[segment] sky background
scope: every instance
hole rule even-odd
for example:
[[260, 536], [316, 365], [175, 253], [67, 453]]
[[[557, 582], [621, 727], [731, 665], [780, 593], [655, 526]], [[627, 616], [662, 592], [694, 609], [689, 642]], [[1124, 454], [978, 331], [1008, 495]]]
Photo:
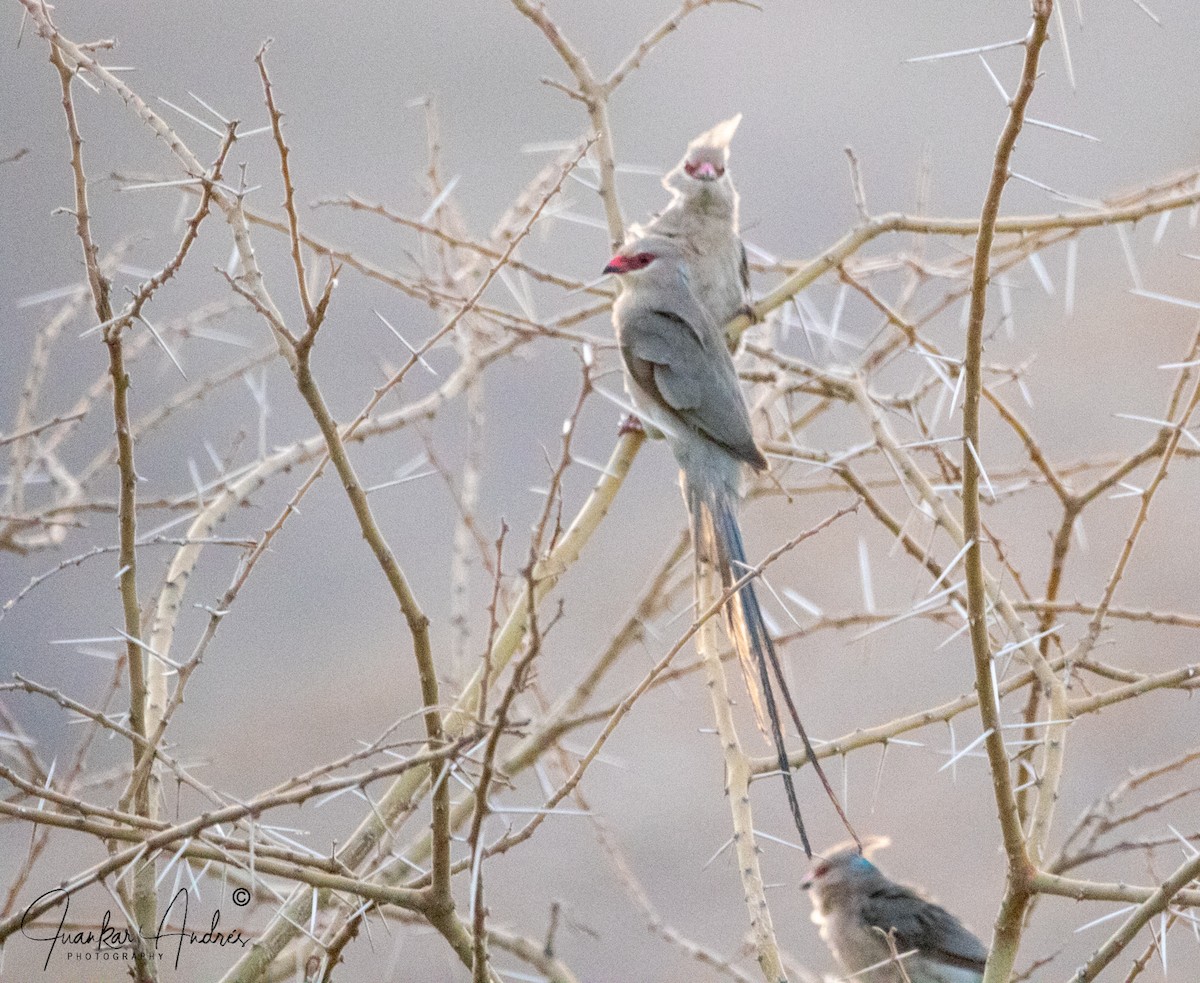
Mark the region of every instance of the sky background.
[[[661, 206], [665, 194], [644, 168], [669, 169], [693, 134], [742, 111], [733, 157], [746, 239], [781, 260], [811, 257], [844, 235], [856, 218], [843, 147], [856, 149], [872, 211], [912, 210], [923, 157], [928, 160], [930, 213], [977, 215], [1006, 106], [976, 56], [909, 65], [907, 58], [1021, 37], [1029, 25], [1027, 4], [953, 0], [767, 0], [761, 11], [725, 4], [693, 14], [612, 97], [611, 120], [627, 221]], [[502, 0], [333, 4], [266, 2], [62, 3], [54, 16], [68, 38], [118, 40], [104, 62], [137, 68], [123, 77], [208, 161], [217, 139], [158, 100], [197, 111], [189, 91], [251, 128], [267, 122], [253, 56], [266, 37], [301, 203], [352, 192], [415, 217], [427, 207], [424, 118], [412, 100], [433, 97], [442, 123], [443, 169], [470, 230], [481, 237], [550, 157], [529, 146], [578, 138], [587, 126], [580, 106], [538, 79], [569, 79], [542, 35]], [[406, 631], [335, 480], [325, 478], [261, 564], [190, 687], [172, 736], [212, 784], [245, 796], [350, 749], [417, 705]], [[1070, 86], [1058, 38], [1049, 41], [1030, 115], [1093, 135], [1097, 142], [1030, 127], [1019, 140], [1013, 169], [1077, 198], [1101, 198], [1194, 167], [1200, 145], [1200, 6], [1183, 0], [1151, 0], [1159, 26], [1131, 0], [1085, 1], [1064, 11], [1076, 86]], [[1014, 337], [999, 336], [987, 358], [1030, 365], [1027, 417], [1054, 461], [1132, 454], [1153, 431], [1112, 413], [1160, 415], [1172, 377], [1156, 366], [1183, 358], [1195, 316], [1130, 295], [1134, 276], [1111, 229], [1082, 236], [1075, 312], [1064, 314], [1064, 248], [1046, 251], [1052, 297], [1025, 264], [1013, 272]], [[664, 919], [695, 940], [738, 959], [746, 911], [730, 856], [705, 864], [729, 835], [706, 692], [697, 676], [649, 694], [620, 729], [583, 788], [612, 826]], [[15, 1], [0, 7], [0, 159], [28, 147], [23, 159], [0, 167], [0, 431], [8, 430], [36, 332], [56, 307], [20, 302], [83, 278], [68, 206], [72, 192], [57, 76]], [[860, 831], [892, 836], [881, 864], [900, 879], [920, 882], [987, 939], [1004, 883], [990, 782], [979, 758], [940, 772], [948, 748], [978, 736], [976, 716], [915, 734], [925, 747], [872, 748], [848, 760], [847, 806]], [[536, 938], [544, 932], [551, 900], [564, 903], [559, 954], [585, 981], [718, 979], [654, 936], [619, 886], [585, 819], [559, 818], [491, 868], [489, 902], [494, 918]], [[787, 659], [810, 732], [825, 739], [953, 698], [974, 685], [966, 638], [938, 648], [950, 629], [915, 622], [861, 641], [826, 632], [787, 648]], [[568, 688], [602, 645], [682, 526], [670, 454], [656, 444], [644, 451], [603, 528], [558, 592], [566, 616], [550, 637], [538, 676], [552, 694]], [[564, 343], [540, 342], [489, 372], [480, 529], [491, 540], [506, 521], [518, 556], [542, 502], [534, 493], [578, 391], [578, 360]], [[168, 154], [113, 96], [76, 87], [98, 242], [127, 241], [126, 263], [156, 269], [175, 249], [178, 192], [119, 193], [112, 171], [179, 176]], [[0, 666], [94, 700], [111, 666], [50, 641], [109, 634], [121, 615], [110, 557], [58, 575], [0, 621]], [[1195, 705], [1169, 692], [1073, 725], [1058, 828], [1126, 774], [1195, 743]], [[317, 372], [338, 418], [351, 416], [404, 354], [370, 312], [374, 307], [418, 340], [438, 324], [426, 307], [348, 272], [317, 350]], [[864, 512], [782, 561], [771, 579], [836, 612], [863, 605], [858, 543], [866, 544], [879, 609], [904, 607], [928, 587]], [[455, 510], [435, 477], [381, 491], [372, 503], [432, 622], [440, 668], [448, 673], [448, 569]], [[1132, 607], [1195, 611], [1196, 464], [1177, 461], [1117, 601]], [[143, 498], [187, 490], [190, 459], [210, 478], [206, 440], [222, 453], [241, 429], [255, 445], [258, 411], [249, 387], [236, 382], [138, 444]], [[599, 74], [608, 72], [674, 5], [559, 0], [549, 10]], [[405, 981], [468, 979], [439, 937], [400, 926], [351, 948], [345, 976]], [[1045, 900], [1017, 964], [1063, 950], [1036, 979], [1063, 980], [1117, 923], [1073, 931], [1117, 906]], [[799, 887], [803, 855], [769, 842], [762, 857], [779, 940], [806, 967], [833, 971]], [[1180, 214], [1155, 246], [1155, 219], [1130, 230], [1144, 287], [1197, 300], [1197, 233]], [[228, 229], [212, 220], [182, 276], [150, 308], [164, 322], [227, 296]], [[539, 224], [521, 254], [581, 281], [595, 278], [609, 256], [604, 228], [558, 219]], [[304, 227], [382, 264], [408, 269], [417, 240], [366, 215], [302, 208]], [[1001, 502], [987, 514], [1039, 592], [1056, 515], [1047, 493]], [[1097, 504], [1063, 597], [1096, 597], [1134, 514], [1129, 499]], [[55, 350], [42, 410], [62, 413], [105, 368], [105, 348], [80, 319]], [[1188, 634], [1123, 625], [1106, 634], [1102, 658], [1148, 672], [1196, 660]], [[743, 522], [757, 556], [848, 501], [841, 493], [753, 506]], [[58, 561], [117, 538], [112, 516], [96, 515], [56, 551], [0, 556], [0, 604]], [[268, 446], [282, 445], [315, 431], [282, 363], [268, 368]], [[423, 449], [422, 434], [406, 430], [353, 450], [366, 483], [386, 481]], [[47, 759], [70, 756], [76, 732], [45, 705], [15, 694], [8, 701]], [[221, 529], [228, 536], [261, 533], [308, 471], [280, 476]], [[281, 194], [268, 136], [238, 146], [259, 209], [277, 212]], [[180, 390], [176, 369], [154, 350], [136, 365], [135, 416]], [[292, 816], [318, 848], [350, 830], [360, 814], [349, 798]], [[96, 846], [60, 835], [29, 896], [99, 857]], [[612, 447], [617, 410], [592, 400], [580, 423], [579, 454], [603, 461]], [[285, 241], [262, 230], [254, 238], [274, 293], [296, 317]], [[186, 600], [209, 603], [225, 589], [237, 557], [209, 549]], [[112, 435], [102, 406], [63, 447], [68, 468], [85, 464]], [[224, 344], [192, 338], [176, 351], [193, 380], [241, 355]], [[463, 407], [455, 403], [425, 430], [453, 470], [462, 459]], [[603, 689], [618, 699], [673, 640], [670, 632], [629, 655]], [[1147, 883], [1177, 863], [1167, 852], [1154, 868], [1135, 855], [1087, 869], [1087, 876]], [[814, 446], [848, 446], [868, 437], [859, 418], [840, 412], [804, 436]], [[1019, 179], [1005, 191], [1004, 214], [1076, 209]], [[800, 776], [818, 845], [840, 838], [837, 821], [807, 774]], [[785, 839], [791, 830], [777, 787], [755, 788], [758, 826]], [[1197, 978], [1200, 944], [1179, 928], [1171, 936], [1170, 980]], [[36, 979], [44, 950], [14, 942], [4, 956], [13, 979]], [[268, 342], [263, 322], [241, 309], [219, 325], [254, 347]], [[0, 827], [0, 875], [24, 857], [29, 830]], [[841, 318], [849, 337], [866, 339], [879, 316], [851, 299]], [[1021, 465], [1020, 447], [993, 426], [989, 469]], [[602, 219], [596, 194], [575, 180], [565, 190], [571, 213]], [[207, 952], [190, 959], [177, 979], [215, 979], [226, 958]], [[1015, 89], [1020, 48], [987, 56], [1003, 85]], [[595, 475], [577, 467], [565, 486], [568, 516], [580, 506]], [[143, 558], [143, 595], [155, 586], [170, 554], [161, 548]], [[554, 315], [580, 300], [538, 287], [538, 314]], [[121, 980], [120, 970], [59, 966], [61, 979]], [[838, 285], [822, 280], [806, 294], [819, 311], [833, 311]], [[187, 611], [175, 645], [190, 651], [205, 616]], [[960, 353], [957, 311], [938, 322], [938, 342]], [[473, 583], [477, 645], [486, 629], [487, 583]], [[854, 348], [827, 344], [815, 355], [826, 364], [853, 362]], [[125, 750], [102, 741], [93, 762], [115, 767]], [[437, 382], [416, 373], [399, 398], [409, 400]], [[537, 783], [521, 779], [512, 799], [540, 803]], [[1196, 810], [1179, 809], [1169, 820], [1196, 830]], [[941, 241], [934, 253], [951, 257], [971, 243]], [[497, 283], [487, 298], [511, 308], [513, 298]], [[1138, 830], [1163, 836], [1167, 816]], [[96, 494], [116, 495], [111, 471]], [[603, 317], [583, 329], [606, 337]]]

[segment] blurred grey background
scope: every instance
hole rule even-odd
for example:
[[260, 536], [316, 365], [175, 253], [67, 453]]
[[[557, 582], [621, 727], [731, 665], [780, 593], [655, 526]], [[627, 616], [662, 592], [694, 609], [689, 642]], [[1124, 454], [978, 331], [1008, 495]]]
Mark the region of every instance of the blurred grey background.
[[[63, 3], [54, 16], [69, 38], [118, 40], [103, 62], [137, 67], [125, 77], [207, 161], [217, 140], [155, 98], [197, 111], [189, 90], [248, 128], [267, 122], [252, 56], [266, 37], [301, 202], [352, 191], [416, 216], [424, 210], [425, 132], [415, 97], [432, 96], [441, 115], [444, 177], [461, 176], [455, 194], [472, 231], [482, 236], [548, 158], [523, 147], [579, 137], [587, 124], [580, 107], [538, 80], [569, 78], [542, 36], [502, 0], [439, 3]], [[906, 65], [907, 58], [1023, 36], [1030, 20], [1025, 2], [767, 0], [762, 11], [720, 5], [691, 16], [613, 96], [611, 116], [619, 162], [667, 169], [693, 134], [740, 110], [733, 160], [747, 239], [780, 259], [811, 257], [856, 221], [843, 146], [856, 148], [872, 210], [912, 209], [922, 156], [929, 155], [933, 214], [976, 215], [1006, 107], [976, 57]], [[325, 478], [281, 535], [226, 621], [173, 726], [173, 738], [213, 785], [244, 796], [348, 750], [417, 705], [406, 630], [335, 481]], [[1195, 165], [1200, 135], [1200, 7], [1184, 0], [1152, 0], [1160, 27], [1132, 2], [1083, 0], [1083, 23], [1065, 9], [1076, 87], [1069, 86], [1058, 40], [1047, 45], [1031, 115], [1098, 136], [1099, 143], [1034, 128], [1021, 135], [1014, 168], [1065, 193], [1094, 199]], [[1082, 237], [1075, 315], [1063, 315], [1063, 249], [1044, 255], [1057, 292], [1047, 297], [1027, 265], [1014, 272], [1015, 330], [988, 358], [1034, 362], [1027, 377], [1035, 408], [1023, 411], [1056, 461], [1132, 453], [1152, 432], [1111, 412], [1160, 416], [1172, 377], [1155, 366], [1184, 357], [1194, 315], [1135, 297], [1116, 235], [1103, 229]], [[730, 855], [705, 866], [729, 834], [705, 688], [693, 677], [643, 699], [584, 783], [593, 806], [610, 820], [664, 920], [705, 945], [737, 958], [747, 919]], [[36, 331], [55, 307], [19, 301], [83, 279], [72, 219], [51, 211], [72, 201], [57, 76], [14, 1], [0, 8], [0, 158], [28, 147], [22, 160], [0, 167], [0, 420], [10, 421]], [[860, 830], [894, 838], [880, 863], [897, 878], [919, 880], [986, 938], [1004, 883], [990, 784], [978, 758], [940, 772], [952, 736], [941, 726], [912, 735], [925, 747], [872, 748], [847, 762], [848, 809]], [[652, 934], [613, 876], [585, 818], [552, 819], [530, 843], [489, 865], [492, 917], [538, 938], [553, 898], [566, 908], [558, 952], [586, 981], [718, 979]], [[913, 622], [858, 642], [823, 633], [786, 651], [810, 732], [825, 739], [946, 700], [973, 686], [967, 641], [936, 648], [950, 629]], [[603, 644], [682, 523], [671, 463], [662, 445], [644, 451], [605, 525], [557, 592], [565, 607], [538, 670], [552, 694], [570, 685]], [[512, 558], [522, 556], [546, 467], [578, 388], [577, 361], [566, 345], [541, 342], [488, 373], [488, 440], [479, 524], [490, 539], [507, 520]], [[76, 86], [99, 243], [128, 239], [127, 263], [155, 269], [174, 251], [178, 192], [117, 193], [110, 171], [179, 175], [167, 153], [115, 98]], [[49, 642], [110, 634], [121, 614], [110, 557], [70, 569], [27, 598], [0, 623], [0, 663], [88, 701], [100, 691], [111, 665]], [[1197, 714], [1185, 697], [1164, 692], [1072, 727], [1059, 828], [1123, 775], [1195, 742]], [[369, 311], [375, 306], [416, 341], [437, 327], [427, 308], [347, 273], [319, 345], [318, 371], [336, 413], [353, 414], [403, 353]], [[879, 608], [902, 607], [928, 587], [864, 512], [784, 560], [771, 578], [834, 612], [862, 606], [857, 540], [866, 542]], [[1176, 461], [1117, 603], [1194, 612], [1197, 544], [1195, 464]], [[445, 650], [452, 504], [434, 477], [380, 492], [373, 503]], [[240, 428], [255, 436], [257, 405], [239, 381], [138, 446], [143, 498], [188, 490], [190, 458], [211, 477], [204, 441], [223, 451]], [[549, 9], [596, 70], [605, 73], [675, 6], [671, 2], [565, 3]], [[439, 938], [397, 927], [351, 946], [345, 978], [416, 981], [468, 978]], [[1044, 900], [1018, 964], [1062, 950], [1036, 979], [1064, 979], [1117, 923], [1073, 931], [1118, 906]], [[833, 971], [799, 888], [802, 854], [767, 842], [763, 860], [779, 939], [807, 967]], [[1130, 232], [1145, 287], [1196, 299], [1197, 235], [1179, 215], [1155, 247], [1153, 219]], [[1045, 491], [994, 507], [987, 516], [1039, 597], [1056, 510]], [[149, 314], [163, 321], [227, 294], [228, 230], [212, 219], [182, 277], [155, 300]], [[1095, 598], [1134, 515], [1129, 499], [1101, 503], [1088, 515], [1086, 551], [1072, 556], [1064, 597]], [[415, 238], [364, 215], [303, 209], [305, 227], [382, 264], [405, 264]], [[583, 280], [596, 276], [609, 255], [605, 231], [556, 219], [531, 237], [525, 256]], [[67, 330], [56, 351], [42, 410], [62, 413], [105, 367], [105, 350], [80, 320]], [[1104, 658], [1140, 670], [1195, 661], [1191, 639], [1181, 631], [1120, 625], [1105, 636]], [[745, 519], [752, 552], [763, 552], [848, 500], [843, 493], [754, 508]], [[0, 559], [0, 602], [60, 560], [117, 538], [112, 516], [95, 515], [57, 551]], [[282, 365], [270, 367], [268, 445], [281, 445], [315, 431]], [[71, 755], [76, 731], [44, 703], [13, 695], [10, 702], [48, 760]], [[366, 482], [386, 481], [424, 446], [412, 430], [353, 451]], [[254, 535], [270, 522], [307, 471], [278, 478], [222, 529], [225, 535]], [[281, 196], [269, 136], [239, 144], [258, 210], [277, 210]], [[59, 833], [28, 898], [100, 856], [96, 845]], [[144, 413], [181, 386], [167, 359], [152, 351], [135, 369], [134, 413]], [[318, 849], [346, 834], [358, 812], [348, 798], [292, 817]], [[260, 229], [254, 237], [276, 297], [297, 315], [284, 241]], [[594, 400], [582, 419], [579, 453], [603, 461], [613, 441], [616, 409]], [[102, 404], [62, 451], [68, 467], [84, 463], [111, 437], [111, 418]], [[236, 555], [210, 548], [186, 601], [209, 603], [226, 587]], [[661, 205], [655, 177], [623, 172], [618, 181], [627, 220]], [[177, 351], [193, 380], [231, 360], [227, 346], [194, 338]], [[1004, 213], [1054, 212], [1074, 208], [1019, 180], [1006, 190]], [[451, 406], [427, 431], [452, 467], [461, 458], [462, 406]], [[1084, 874], [1146, 883], [1168, 872], [1133, 853]], [[816, 445], [847, 446], [867, 436], [860, 420], [842, 413], [806, 437]], [[1183, 928], [1171, 933], [1170, 979], [1198, 978], [1197, 940]], [[604, 690], [619, 696], [675, 636], [628, 656]], [[43, 948], [14, 940], [4, 955], [12, 979], [39, 979]], [[759, 828], [789, 836], [778, 788], [755, 789]], [[805, 773], [815, 842], [840, 839], [837, 821]], [[213, 979], [228, 956], [193, 951], [173, 979]], [[1020, 447], [992, 427], [989, 468], [1021, 466]], [[261, 321], [241, 310], [219, 326], [257, 345], [268, 340]], [[850, 336], [869, 337], [879, 317], [851, 299], [841, 322]], [[29, 830], [3, 827], [4, 873], [23, 861]], [[60, 979], [121, 980], [121, 968], [57, 964]], [[574, 181], [567, 189], [572, 211], [601, 218], [595, 194]], [[593, 475], [576, 468], [566, 486], [569, 515], [583, 501]], [[142, 593], [153, 589], [170, 552], [144, 552]], [[987, 56], [1011, 92], [1021, 49]], [[960, 352], [957, 310], [939, 323], [939, 343]], [[540, 314], [568, 309], [579, 299], [538, 290]], [[833, 309], [838, 287], [822, 281], [808, 295], [822, 312]], [[203, 613], [184, 617], [176, 646], [190, 651]], [[478, 645], [486, 625], [487, 584], [474, 584]], [[979, 734], [972, 713], [955, 722], [957, 747]], [[95, 764], [123, 762], [124, 750], [102, 741]], [[1183, 807], [1169, 818], [1194, 833], [1197, 812]], [[526, 780], [514, 795], [534, 806], [542, 795]], [[971, 247], [956, 240], [930, 246], [940, 256]], [[414, 374], [402, 400], [432, 384]], [[1162, 836], [1166, 816], [1138, 832]], [[512, 305], [500, 284], [488, 296]]]

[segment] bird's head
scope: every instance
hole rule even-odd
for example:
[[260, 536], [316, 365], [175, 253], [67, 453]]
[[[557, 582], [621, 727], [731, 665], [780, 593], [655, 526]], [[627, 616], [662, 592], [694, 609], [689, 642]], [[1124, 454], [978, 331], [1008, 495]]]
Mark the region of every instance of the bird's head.
[[685, 173], [692, 179], [705, 182], [718, 180], [724, 176], [727, 163], [728, 149], [709, 146], [701, 146], [689, 151], [684, 161], [683, 166]]
[[631, 237], [604, 267], [604, 273], [617, 275], [625, 282], [663, 277], [678, 271], [683, 258], [681, 248], [675, 241], [662, 236]]
[[868, 856], [890, 843], [884, 836], [867, 840], [861, 851], [857, 844], [836, 847], [828, 853], [815, 859], [814, 864], [801, 883], [803, 889], [819, 896], [853, 889], [857, 886], [870, 882], [881, 875]]
[[705, 185], [725, 179], [728, 165], [731, 140], [741, 120], [741, 113], [720, 123], [692, 140], [683, 159], [665, 181], [668, 187], [677, 187], [686, 193], [686, 177]]
[[623, 275], [637, 272], [645, 269], [658, 259], [654, 252], [643, 250], [633, 252], [622, 251], [613, 256], [602, 272], [608, 274]]

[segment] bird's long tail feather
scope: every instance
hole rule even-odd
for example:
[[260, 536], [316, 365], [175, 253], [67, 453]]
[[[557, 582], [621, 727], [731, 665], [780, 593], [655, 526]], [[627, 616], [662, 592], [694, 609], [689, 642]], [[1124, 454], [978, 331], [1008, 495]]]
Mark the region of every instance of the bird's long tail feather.
[[[811, 763], [847, 831], [857, 841], [857, 836], [813, 749], [783, 674], [781, 665], [765, 623], [752, 580], [746, 581], [728, 601], [725, 611], [730, 637], [738, 654], [759, 725], [770, 737], [774, 745], [792, 816], [806, 854], [811, 857], [811, 848], [801, 814], [779, 715], [772, 674]], [[733, 494], [709, 485], [698, 487], [689, 483], [687, 492], [698, 564], [705, 558], [717, 569], [724, 590], [728, 591], [752, 569], [747, 564]]]

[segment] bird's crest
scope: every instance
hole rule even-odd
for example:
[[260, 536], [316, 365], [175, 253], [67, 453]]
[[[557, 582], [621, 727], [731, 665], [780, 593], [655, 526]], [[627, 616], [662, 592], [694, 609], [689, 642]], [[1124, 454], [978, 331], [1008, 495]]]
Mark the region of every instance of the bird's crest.
[[734, 116], [719, 123], [693, 139], [689, 144], [689, 151], [703, 147], [713, 147], [727, 150], [742, 119], [742, 114], [738, 113]]

